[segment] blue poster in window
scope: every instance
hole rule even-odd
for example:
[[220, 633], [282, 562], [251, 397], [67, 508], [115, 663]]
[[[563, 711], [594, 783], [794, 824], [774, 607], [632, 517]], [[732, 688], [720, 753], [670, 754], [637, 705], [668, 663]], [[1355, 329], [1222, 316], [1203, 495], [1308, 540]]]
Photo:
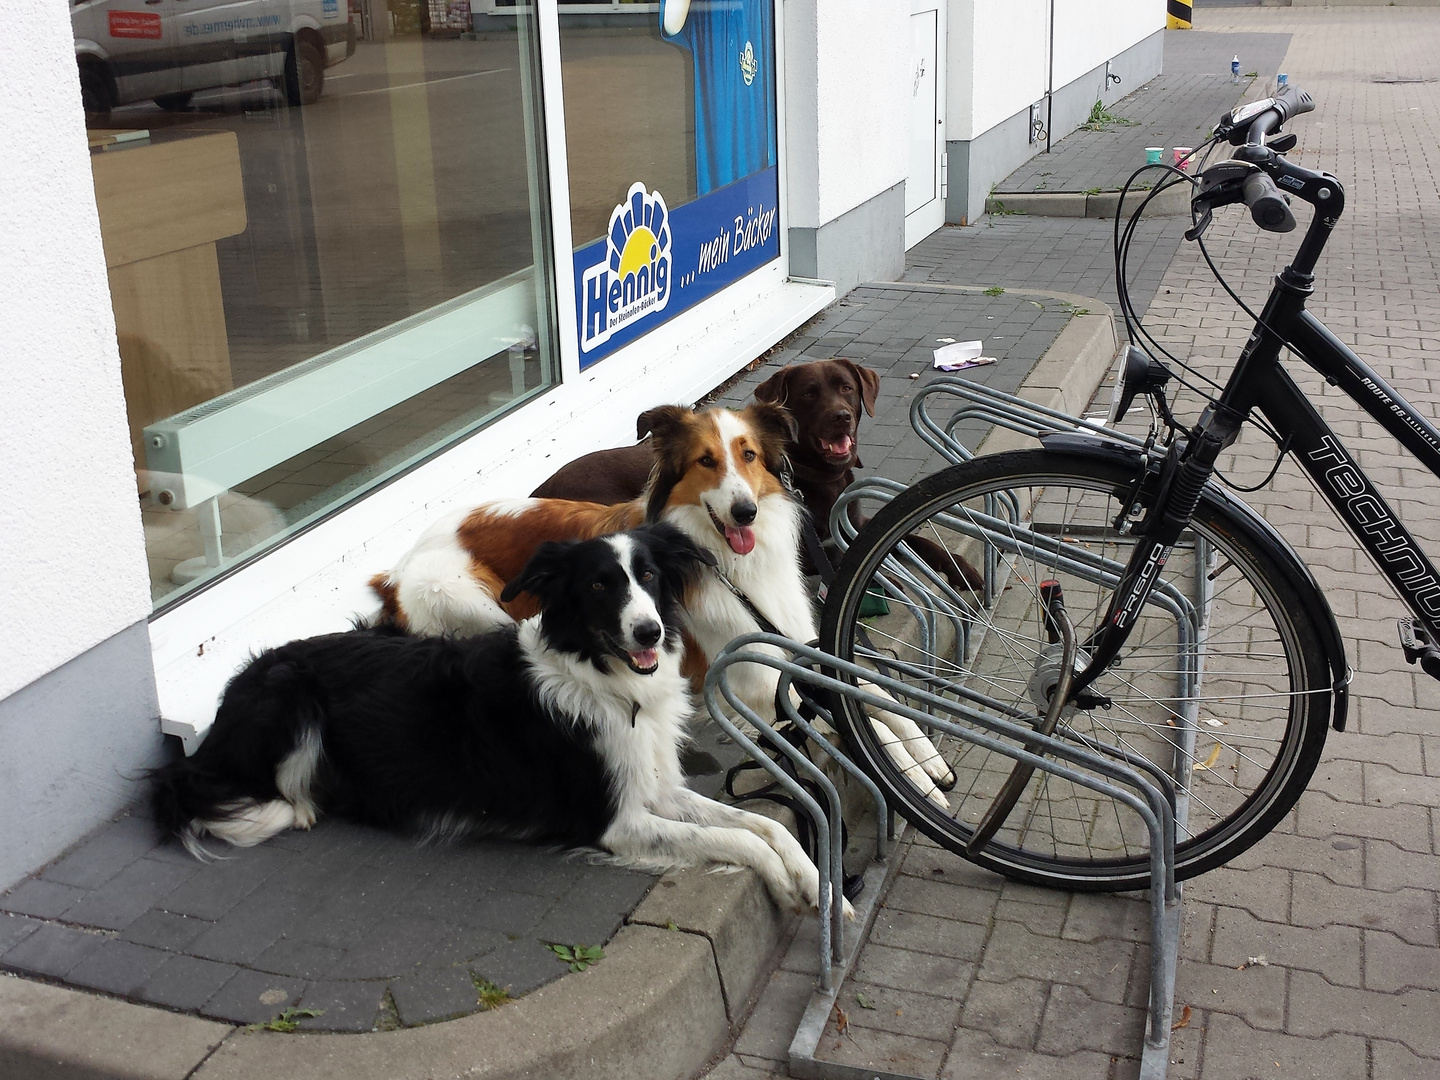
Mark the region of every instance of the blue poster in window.
[[662, 0], [660, 12], [662, 38], [690, 52], [693, 60], [697, 192], [702, 195], [777, 162], [774, 97], [773, 0]]
[[631, 186], [624, 201], [613, 209], [606, 238], [576, 251], [574, 258], [581, 369], [779, 256], [778, 170], [771, 166], [670, 211], [662, 194], [639, 181]]

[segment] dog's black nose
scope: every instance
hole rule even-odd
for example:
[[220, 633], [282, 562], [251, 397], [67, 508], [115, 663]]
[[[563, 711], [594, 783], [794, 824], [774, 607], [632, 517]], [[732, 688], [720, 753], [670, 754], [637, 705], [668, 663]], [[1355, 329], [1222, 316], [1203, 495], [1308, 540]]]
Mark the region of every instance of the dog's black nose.
[[839, 422], [849, 425], [853, 419], [853, 414], [850, 409], [838, 409], [835, 415], [835, 419]]
[[742, 502], [737, 502], [732, 505], [731, 514], [737, 525], [747, 526], [754, 522], [757, 515], [757, 507], [754, 503], [747, 500]]
[[636, 625], [633, 631], [633, 637], [637, 644], [644, 648], [654, 647], [660, 640], [663, 634], [663, 630], [660, 624], [652, 620], [646, 620]]

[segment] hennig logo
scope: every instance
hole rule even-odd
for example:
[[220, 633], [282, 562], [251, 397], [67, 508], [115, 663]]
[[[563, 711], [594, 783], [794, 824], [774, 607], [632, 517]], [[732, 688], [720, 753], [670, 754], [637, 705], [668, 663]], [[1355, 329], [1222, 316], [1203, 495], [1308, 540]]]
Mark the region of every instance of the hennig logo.
[[658, 190], [647, 194], [643, 183], [632, 184], [625, 201], [615, 207], [611, 215], [604, 260], [582, 272], [583, 313], [580, 344], [582, 351], [591, 351], [628, 324], [648, 314], [662, 310], [669, 299], [671, 280], [671, 237], [668, 209]]

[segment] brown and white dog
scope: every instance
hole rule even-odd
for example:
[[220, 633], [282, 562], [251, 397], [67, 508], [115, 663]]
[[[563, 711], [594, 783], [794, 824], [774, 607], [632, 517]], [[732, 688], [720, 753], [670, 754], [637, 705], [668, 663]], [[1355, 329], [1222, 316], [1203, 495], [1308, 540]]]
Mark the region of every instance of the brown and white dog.
[[[784, 405], [795, 420], [795, 431], [787, 446], [795, 484], [822, 540], [828, 538], [830, 513], [839, 494], [854, 480], [854, 468], [860, 465], [857, 437], [861, 411], [873, 417], [879, 389], [879, 374], [848, 359], [838, 358], [788, 365], [761, 383], [754, 391], [755, 401]], [[636, 499], [648, 481], [655, 461], [651, 442], [593, 452], [566, 464], [534, 491], [532, 496], [614, 503]], [[648, 411], [637, 422], [637, 439], [644, 439], [653, 427]]]
[[[858, 430], [861, 413], [874, 417], [880, 384], [878, 373], [844, 357], [788, 365], [766, 379], [753, 392], [757, 402], [783, 405], [795, 419], [795, 431], [785, 449], [791, 463], [794, 484], [810, 515], [819, 541], [829, 541], [831, 512], [839, 496], [855, 479], [855, 468], [863, 467], [859, 457]], [[636, 445], [592, 452], [563, 466], [532, 493], [533, 497], [616, 503], [636, 499], [648, 481], [655, 462], [653, 443], [647, 441]], [[913, 551], [959, 590], [980, 588], [983, 580], [979, 572], [963, 559], [926, 537], [912, 536], [909, 541]], [[648, 411], [637, 419], [637, 438], [642, 439], [651, 431], [651, 415]], [[857, 503], [851, 503], [847, 514], [857, 531], [863, 523]], [[805, 558], [808, 571], [820, 571]]]
[[[673, 405], [650, 411], [655, 468], [640, 497], [614, 505], [534, 498], [489, 502], [434, 523], [392, 570], [370, 580], [383, 604], [382, 619], [418, 635], [473, 634], [531, 616], [538, 606], [526, 593], [502, 602], [503, 591], [543, 541], [588, 538], [633, 528], [647, 520], [665, 521], [678, 527], [715, 559], [717, 569], [785, 636], [804, 643], [815, 639], [818, 627], [797, 556], [803, 510], [786, 492], [779, 479], [783, 455], [794, 434], [790, 415], [780, 406], [759, 402], [742, 410], [712, 409], [700, 413]], [[708, 572], [684, 593], [685, 630], [701, 658], [687, 657], [687, 670], [701, 670], [735, 637], [761, 629], [752, 613], [715, 572]], [[875, 729], [893, 759], [920, 790], [944, 807], [940, 786], [953, 785], [953, 774], [918, 725], [896, 714], [882, 713]], [[779, 672], [759, 665], [738, 665], [730, 683], [742, 700], [759, 715], [771, 715]]]

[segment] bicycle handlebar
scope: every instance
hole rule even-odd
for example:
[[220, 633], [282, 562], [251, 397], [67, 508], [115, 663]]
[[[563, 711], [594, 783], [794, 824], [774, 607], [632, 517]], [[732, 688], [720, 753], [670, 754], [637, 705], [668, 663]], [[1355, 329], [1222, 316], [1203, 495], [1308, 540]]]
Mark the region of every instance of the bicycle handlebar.
[[1314, 100], [1309, 94], [1295, 86], [1288, 86], [1277, 95], [1238, 107], [1223, 117], [1217, 130], [1233, 145], [1263, 145], [1267, 136], [1282, 126], [1287, 120], [1314, 109]]
[[[1327, 210], [1322, 219], [1332, 227], [1344, 205], [1343, 191], [1334, 177], [1290, 163], [1283, 155], [1295, 142], [1293, 135], [1274, 135], [1287, 120], [1316, 108], [1311, 95], [1291, 85], [1275, 96], [1241, 106], [1224, 115], [1216, 129], [1216, 137], [1239, 147], [1232, 158], [1204, 169], [1191, 202], [1198, 220], [1185, 238], [1195, 240], [1208, 226], [1212, 209], [1244, 201], [1258, 227], [1270, 232], [1290, 232], [1297, 226], [1288, 201], [1294, 196]], [[1307, 241], [1304, 263], [1317, 256], [1319, 248]]]

